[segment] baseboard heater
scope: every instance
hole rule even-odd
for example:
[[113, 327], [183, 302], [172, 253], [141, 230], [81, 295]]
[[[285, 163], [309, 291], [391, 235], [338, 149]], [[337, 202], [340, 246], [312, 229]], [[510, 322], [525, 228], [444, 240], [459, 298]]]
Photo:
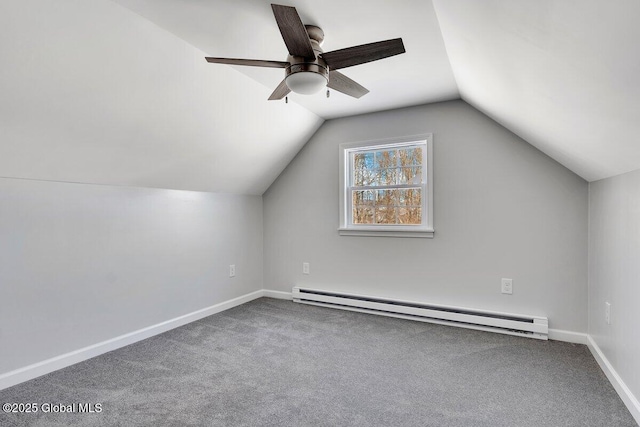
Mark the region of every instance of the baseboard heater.
[[548, 340], [548, 321], [546, 317], [530, 316], [495, 312], [399, 300], [306, 288], [295, 286], [292, 292], [294, 302], [335, 308], [400, 318], [494, 332], [545, 340]]

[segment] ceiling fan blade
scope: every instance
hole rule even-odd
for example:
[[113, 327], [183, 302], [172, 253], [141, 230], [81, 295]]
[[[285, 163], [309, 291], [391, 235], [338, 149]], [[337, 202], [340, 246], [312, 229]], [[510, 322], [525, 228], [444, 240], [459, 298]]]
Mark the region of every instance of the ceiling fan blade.
[[285, 80], [283, 80], [273, 92], [269, 98], [267, 99], [270, 100], [279, 100], [283, 98], [291, 92], [289, 88], [286, 84]]
[[401, 38], [384, 41], [376, 42], [323, 53], [322, 56], [329, 68], [335, 70], [374, 61], [400, 54], [405, 53], [405, 49]]
[[330, 70], [329, 75], [329, 81], [327, 86], [330, 88], [345, 94], [356, 98], [360, 98], [370, 91], [338, 71]]
[[290, 65], [288, 62], [278, 61], [259, 60], [245, 59], [222, 58], [210, 57], [205, 57], [206, 61], [210, 63], [217, 63], [233, 65], [254, 66], [261, 67], [284, 68]]
[[306, 58], [315, 58], [315, 53], [312, 46], [306, 29], [302, 22], [300, 17], [294, 7], [279, 5], [275, 4], [271, 4], [274, 15], [282, 36], [289, 52], [293, 56], [298, 56]]

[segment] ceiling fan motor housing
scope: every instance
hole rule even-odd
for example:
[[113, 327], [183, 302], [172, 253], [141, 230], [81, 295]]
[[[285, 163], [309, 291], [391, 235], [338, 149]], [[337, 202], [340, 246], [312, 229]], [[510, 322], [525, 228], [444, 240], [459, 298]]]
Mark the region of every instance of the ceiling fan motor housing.
[[[325, 61], [319, 56], [324, 52], [320, 46], [324, 39], [324, 33], [318, 26], [306, 25], [305, 27], [309, 35], [310, 41], [315, 54], [315, 59], [289, 55], [287, 59], [290, 65], [285, 68], [285, 81], [290, 89], [295, 92], [308, 94], [315, 93], [329, 82], [329, 70]], [[306, 73], [292, 78], [289, 77], [300, 73]], [[321, 76], [324, 80], [317, 77]]]

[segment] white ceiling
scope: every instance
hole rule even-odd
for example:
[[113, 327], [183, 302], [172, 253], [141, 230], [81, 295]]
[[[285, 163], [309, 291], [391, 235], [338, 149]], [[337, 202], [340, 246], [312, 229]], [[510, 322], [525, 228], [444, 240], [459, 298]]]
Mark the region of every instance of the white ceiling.
[[[114, 0], [181, 38], [211, 56], [285, 61], [288, 53], [277, 26], [270, 4], [274, 2], [296, 7], [304, 23], [320, 26], [326, 35], [322, 48], [325, 52], [366, 43], [402, 37], [407, 53], [398, 56], [341, 70], [346, 75], [369, 89], [370, 93], [358, 100], [334, 91], [328, 100], [323, 92], [312, 96], [292, 94], [288, 98], [325, 119], [460, 98], [447, 56], [435, 12], [431, 1], [417, 0], [325, 0], [321, 2], [308, 0], [227, 0], [205, 1], [171, 0]], [[265, 68], [237, 66], [233, 67], [273, 91], [284, 77], [284, 70]], [[255, 101], [267, 103], [266, 96]], [[211, 63], [210, 67], [229, 67]]]
[[22, 0], [17, 2], [0, 1], [0, 177], [247, 194], [262, 194], [323, 122], [318, 116], [296, 104], [261, 102], [271, 93], [267, 88], [226, 66], [212, 67], [203, 60], [204, 53], [120, 5], [106, 0], [79, 1], [75, 0]]
[[462, 98], [587, 180], [592, 181], [640, 168], [640, 24], [640, 2], [636, 0], [542, 0], [536, 1], [514, 0], [434, 0], [447, 51]]
[[60, 0], [53, 2], [22, 0], [18, 2], [0, 2], [0, 58], [0, 176], [8, 177], [193, 190], [262, 194], [325, 119], [451, 99], [460, 97], [589, 181], [640, 169], [640, 49], [636, 46], [640, 36], [640, 3], [636, 0], [482, 0], [328, 0], [321, 2], [294, 0], [281, 3], [296, 6], [304, 22], [321, 26], [326, 33], [325, 51], [402, 36], [408, 53], [342, 70], [372, 92], [357, 100], [333, 91], [331, 97], [291, 95], [289, 104], [266, 99], [283, 77], [283, 70], [207, 64], [203, 56], [285, 60], [286, 50], [267, 0]]
[[[640, 49], [636, 46], [640, 36], [640, 3], [636, 0], [544, 0], [538, 1], [516, 0], [370, 0], [328, 0], [321, 2], [290, 0], [283, 3], [297, 7], [304, 23], [322, 26], [326, 36], [323, 48], [327, 51], [378, 40], [403, 37], [407, 54], [343, 70], [346, 74], [372, 91], [358, 101], [334, 91], [328, 100], [321, 94], [313, 96], [292, 95], [290, 99], [325, 119], [461, 97], [474, 106], [587, 180], [596, 180], [640, 168], [640, 144], [636, 142], [640, 133]], [[212, 56], [284, 60], [286, 51], [267, 0], [228, 0], [206, 1], [170, 0], [114, 0], [171, 32]], [[274, 89], [283, 77], [283, 70], [248, 67], [233, 67], [270, 89]]]

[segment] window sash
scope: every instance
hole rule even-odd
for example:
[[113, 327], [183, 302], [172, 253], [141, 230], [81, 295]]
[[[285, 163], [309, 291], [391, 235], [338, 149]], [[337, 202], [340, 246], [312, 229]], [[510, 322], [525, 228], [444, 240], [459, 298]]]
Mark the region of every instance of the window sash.
[[[382, 228], [386, 227], [419, 228], [424, 227], [428, 221], [427, 214], [427, 201], [429, 197], [427, 193], [428, 166], [427, 161], [427, 141], [414, 141], [403, 143], [359, 147], [346, 150], [348, 159], [346, 195], [347, 209], [347, 223], [349, 227], [369, 227]], [[354, 223], [354, 212], [353, 197], [354, 191], [373, 190], [392, 190], [395, 189], [420, 189], [421, 193], [420, 213], [421, 223], [415, 224], [397, 223], [393, 224], [385, 223]], [[373, 172], [384, 170], [401, 170], [405, 168], [417, 168], [421, 168], [421, 184], [410, 183], [358, 186], [354, 185], [356, 171], [369, 170]], [[395, 165], [386, 167], [375, 167], [370, 169], [356, 168], [355, 162], [356, 154], [372, 153], [375, 161], [377, 152], [394, 151]], [[414, 149], [419, 147], [422, 151], [421, 163], [417, 165], [413, 164], [402, 165], [400, 151]], [[416, 205], [379, 205], [375, 203], [371, 206], [375, 211], [375, 207], [406, 208], [414, 208]]]
[[[394, 186], [390, 189], [420, 189], [421, 191], [420, 197], [422, 202], [418, 205], [412, 204], [377, 204], [375, 198], [372, 204], [360, 204], [360, 206], [365, 206], [374, 209], [383, 207], [396, 208], [403, 208], [410, 209], [418, 207], [421, 212], [420, 214], [421, 222], [416, 224], [400, 223], [379, 223], [375, 222], [371, 223], [358, 223], [354, 222], [353, 213], [354, 208], [353, 195], [355, 191], [362, 191], [363, 187], [353, 187], [347, 189], [347, 208], [348, 222], [349, 226], [358, 227], [366, 226], [383, 227], [396, 227], [400, 226], [405, 227], [421, 227], [425, 225], [426, 199], [428, 197], [426, 187], [426, 185], [420, 186], [413, 185], [409, 187], [401, 186]], [[372, 190], [383, 190], [389, 188], [373, 187]]]

